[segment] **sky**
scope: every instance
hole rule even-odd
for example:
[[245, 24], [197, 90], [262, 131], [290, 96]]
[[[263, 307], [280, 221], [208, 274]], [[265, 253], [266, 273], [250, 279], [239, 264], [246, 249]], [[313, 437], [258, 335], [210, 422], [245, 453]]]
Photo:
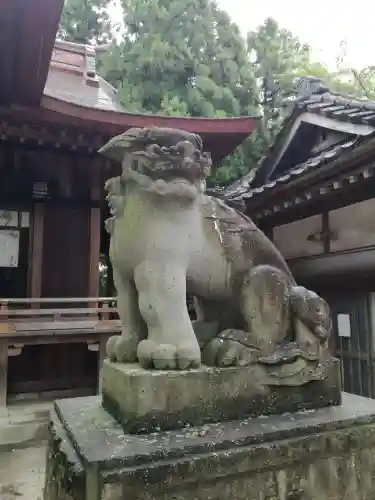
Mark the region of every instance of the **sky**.
[[255, 28], [268, 17], [272, 17], [283, 27], [287, 29], [311, 46], [315, 57], [326, 64], [332, 69], [336, 69], [336, 58], [342, 51], [340, 44], [346, 40], [346, 52], [345, 61], [348, 66], [358, 69], [375, 64], [375, 52], [372, 45], [375, 39], [373, 20], [375, 16], [375, 0], [357, 0], [353, 3], [334, 0], [315, 0], [311, 2], [303, 2], [296, 0], [218, 0], [218, 4], [222, 9], [227, 11], [231, 17], [240, 27], [244, 33]]
[[[374, 24], [375, 12], [375, 0], [356, 0], [354, 4], [349, 1], [345, 2], [336, 0], [315, 0], [311, 2], [304, 2], [296, 0], [217, 0], [218, 5], [229, 14], [232, 19], [237, 23], [245, 36], [248, 31], [254, 29], [268, 17], [272, 17], [283, 27], [290, 31], [312, 47], [315, 58], [324, 63], [332, 70], [336, 70], [336, 57], [343, 53], [340, 44], [345, 41], [345, 66], [358, 69], [375, 64], [375, 51], [372, 44], [375, 40]], [[118, 12], [114, 9], [115, 18]]]

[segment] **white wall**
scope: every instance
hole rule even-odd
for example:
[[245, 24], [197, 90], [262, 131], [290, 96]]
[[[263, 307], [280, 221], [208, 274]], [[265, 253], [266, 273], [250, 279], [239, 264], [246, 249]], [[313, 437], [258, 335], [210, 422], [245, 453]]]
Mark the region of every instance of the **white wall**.
[[287, 260], [288, 259], [299, 257], [305, 257], [322, 254], [324, 250], [322, 242], [308, 241], [309, 234], [322, 232], [321, 215], [316, 215], [284, 225], [273, 228], [273, 242]]
[[335, 232], [336, 236], [331, 243], [331, 252], [343, 251], [368, 246], [375, 245], [375, 199], [371, 199], [356, 204], [347, 206], [330, 212], [329, 217], [331, 231]]

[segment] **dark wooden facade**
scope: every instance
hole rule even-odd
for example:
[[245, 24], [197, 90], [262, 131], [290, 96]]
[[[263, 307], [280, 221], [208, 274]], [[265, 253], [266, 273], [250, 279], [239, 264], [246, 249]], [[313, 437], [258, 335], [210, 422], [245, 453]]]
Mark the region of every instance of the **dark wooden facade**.
[[[14, 230], [20, 232], [18, 255], [18, 261], [14, 267], [0, 267], [0, 298], [40, 297], [98, 297], [101, 218], [101, 188], [105, 171], [99, 161], [88, 153], [48, 149], [42, 146], [32, 147], [3, 140], [0, 147], [0, 233]], [[10, 394], [17, 393], [64, 390], [77, 388], [87, 390], [96, 388], [97, 352], [91, 352], [86, 344], [64, 344], [24, 346], [19, 355], [9, 357], [8, 388]]]
[[332, 309], [334, 328], [333, 350], [341, 358], [344, 389], [350, 392], [375, 397], [375, 188], [375, 102], [360, 101], [332, 93], [320, 81], [309, 78], [301, 80], [295, 99], [289, 103], [290, 112], [281, 131], [257, 170], [230, 187], [225, 194], [228, 199], [245, 202], [247, 212], [270, 237], [286, 258], [298, 282], [315, 290], [327, 299]]
[[13, 220], [0, 222], [0, 229], [10, 229], [16, 225], [20, 226], [21, 235], [19, 253], [19, 266], [10, 269], [2, 268], [4, 277], [0, 282], [0, 297], [35, 297], [96, 296], [98, 292], [98, 277], [91, 277], [91, 267], [98, 266], [100, 247], [100, 219], [102, 179], [104, 175], [98, 160], [88, 155], [58, 150], [47, 150], [42, 147], [37, 148], [23, 147], [12, 142], [2, 141], [0, 148], [0, 210], [10, 213]]

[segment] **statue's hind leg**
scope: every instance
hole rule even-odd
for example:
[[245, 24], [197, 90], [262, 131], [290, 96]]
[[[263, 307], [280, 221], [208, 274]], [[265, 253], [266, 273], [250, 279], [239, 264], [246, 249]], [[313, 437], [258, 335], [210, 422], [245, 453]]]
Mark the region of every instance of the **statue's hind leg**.
[[137, 362], [137, 349], [139, 342], [145, 337], [142, 334], [144, 323], [139, 311], [138, 302], [138, 295], [134, 284], [131, 278], [123, 275], [113, 270], [114, 283], [117, 291], [117, 306], [118, 312], [122, 325], [122, 334], [119, 336], [114, 336], [109, 339], [107, 345], [107, 352], [108, 356], [112, 361], [127, 362]]
[[247, 325], [247, 329], [259, 349], [266, 352], [272, 350], [276, 343], [284, 339], [290, 324], [288, 302], [290, 285], [289, 280], [282, 271], [266, 265], [256, 267], [249, 271], [245, 277], [244, 284], [241, 291], [241, 309], [243, 317]]
[[284, 273], [269, 266], [257, 266], [247, 273], [240, 293], [241, 311], [245, 326], [244, 331], [236, 330], [227, 330], [221, 333], [217, 339], [213, 340], [204, 353], [204, 361], [212, 365], [225, 366], [250, 364], [255, 358], [257, 353], [264, 355], [269, 354], [278, 342], [286, 337], [290, 323], [289, 318], [288, 295], [290, 284]]

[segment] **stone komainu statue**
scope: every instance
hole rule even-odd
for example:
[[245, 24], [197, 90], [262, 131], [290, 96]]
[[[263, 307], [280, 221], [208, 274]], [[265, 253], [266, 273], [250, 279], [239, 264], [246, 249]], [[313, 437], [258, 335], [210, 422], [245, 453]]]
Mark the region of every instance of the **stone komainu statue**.
[[[123, 325], [122, 335], [110, 338], [107, 347], [108, 355], [115, 362], [138, 362], [144, 367], [160, 369], [185, 369], [199, 366], [201, 362], [217, 366], [227, 366], [255, 364], [263, 370], [271, 383], [297, 385], [322, 376], [331, 326], [328, 305], [318, 295], [296, 284], [286, 263], [277, 249], [247, 216], [214, 197], [207, 196], [204, 191], [205, 181], [211, 166], [210, 155], [202, 151], [202, 141], [199, 136], [180, 130], [161, 128], [140, 129], [134, 128], [108, 142], [99, 152], [122, 163], [122, 176], [108, 180], [106, 186], [112, 217], [105, 223], [111, 236], [110, 254], [118, 296], [118, 312]], [[205, 324], [216, 325], [210, 337], [200, 335], [200, 325], [193, 325], [187, 312], [186, 292], [198, 297]]]

